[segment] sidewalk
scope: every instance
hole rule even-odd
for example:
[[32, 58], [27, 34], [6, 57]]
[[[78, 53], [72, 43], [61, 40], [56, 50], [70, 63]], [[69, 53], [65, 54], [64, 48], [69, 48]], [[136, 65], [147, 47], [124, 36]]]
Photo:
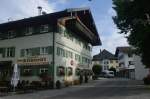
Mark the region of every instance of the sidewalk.
[[89, 83], [83, 83], [82, 85], [78, 85], [70, 86], [65, 88], [59, 89], [53, 89], [41, 91], [37, 91], [32, 93], [20, 94], [13, 94], [8, 96], [0, 97], [0, 99], [45, 99], [59, 95], [65, 94], [71, 92], [83, 89], [84, 86], [86, 88], [88, 86], [94, 86], [95, 85], [97, 81], [89, 81]]

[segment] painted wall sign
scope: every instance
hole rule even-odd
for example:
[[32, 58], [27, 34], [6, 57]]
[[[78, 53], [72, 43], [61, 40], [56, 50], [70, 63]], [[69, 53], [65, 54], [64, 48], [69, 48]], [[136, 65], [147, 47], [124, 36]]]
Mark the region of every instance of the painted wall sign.
[[18, 64], [23, 65], [35, 65], [48, 64], [49, 63], [46, 57], [38, 57], [34, 58], [30, 58], [18, 59], [17, 62]]

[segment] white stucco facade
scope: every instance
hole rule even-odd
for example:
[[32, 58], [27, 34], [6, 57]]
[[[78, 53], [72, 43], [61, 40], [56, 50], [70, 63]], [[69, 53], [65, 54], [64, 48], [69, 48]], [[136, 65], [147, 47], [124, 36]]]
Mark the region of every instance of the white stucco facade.
[[149, 72], [149, 70], [145, 68], [146, 67], [142, 64], [141, 59], [141, 57], [136, 55], [132, 56], [134, 57], [135, 69], [135, 79], [138, 80], [143, 80], [143, 78], [147, 76]]

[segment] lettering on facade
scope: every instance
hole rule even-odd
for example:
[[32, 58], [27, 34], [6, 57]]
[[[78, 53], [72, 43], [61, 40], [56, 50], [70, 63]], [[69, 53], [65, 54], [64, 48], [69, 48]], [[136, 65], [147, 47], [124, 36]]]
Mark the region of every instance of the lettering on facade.
[[18, 64], [23, 65], [35, 65], [48, 64], [49, 63], [46, 57], [39, 57], [35, 58], [30, 58], [18, 59], [17, 62]]

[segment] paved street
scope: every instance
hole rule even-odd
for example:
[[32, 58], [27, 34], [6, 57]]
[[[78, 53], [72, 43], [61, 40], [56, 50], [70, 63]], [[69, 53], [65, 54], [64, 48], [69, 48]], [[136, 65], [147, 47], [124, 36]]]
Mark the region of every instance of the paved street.
[[150, 88], [144, 86], [142, 82], [141, 81], [137, 81], [124, 79], [118, 79], [114, 78], [116, 79], [103, 79], [95, 81], [93, 81], [87, 84], [85, 84], [78, 86], [74, 86], [66, 88], [64, 88], [60, 90], [55, 90], [57, 89], [52, 90], [42, 91], [30, 94], [17, 95], [9, 96], [1, 98], [0, 99], [149, 99], [150, 95]]

